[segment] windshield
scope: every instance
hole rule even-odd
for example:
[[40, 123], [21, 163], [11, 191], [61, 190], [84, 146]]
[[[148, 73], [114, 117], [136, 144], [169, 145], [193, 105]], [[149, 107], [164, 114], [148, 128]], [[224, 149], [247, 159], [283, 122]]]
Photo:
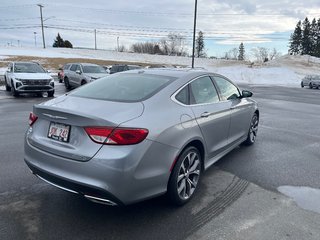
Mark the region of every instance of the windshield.
[[83, 72], [86, 73], [106, 73], [106, 70], [101, 66], [83, 66]]
[[81, 97], [103, 100], [126, 102], [133, 102], [145, 100], [153, 95], [169, 84], [169, 83], [176, 78], [165, 76], [153, 75], [149, 74], [128, 73], [124, 74], [109, 75], [111, 76], [101, 78], [91, 83], [76, 90], [72, 93], [70, 95]]
[[46, 73], [46, 71], [39, 65], [35, 63], [15, 63], [14, 68], [14, 72], [17, 73]]

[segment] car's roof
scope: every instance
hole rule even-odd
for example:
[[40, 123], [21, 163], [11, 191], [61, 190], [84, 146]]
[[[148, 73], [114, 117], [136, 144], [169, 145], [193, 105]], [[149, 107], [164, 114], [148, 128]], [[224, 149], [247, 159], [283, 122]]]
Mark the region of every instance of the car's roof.
[[29, 64], [34, 64], [41, 65], [39, 63], [30, 61], [15, 61], [11, 63], [17, 64], [15, 63]]
[[68, 63], [65, 65], [70, 64], [70, 65], [73, 64], [79, 64], [83, 66], [99, 66], [101, 65], [90, 63], [82, 63], [79, 62], [75, 63]]
[[[187, 68], [150, 68], [148, 69], [138, 69], [129, 71], [129, 72], [136, 73], [141, 73], [150, 74], [167, 76], [176, 78], [180, 78], [185, 77], [191, 75], [195, 75], [193, 76], [199, 75], [210, 74], [214, 74], [203, 69]], [[128, 73], [128, 71], [121, 73]]]

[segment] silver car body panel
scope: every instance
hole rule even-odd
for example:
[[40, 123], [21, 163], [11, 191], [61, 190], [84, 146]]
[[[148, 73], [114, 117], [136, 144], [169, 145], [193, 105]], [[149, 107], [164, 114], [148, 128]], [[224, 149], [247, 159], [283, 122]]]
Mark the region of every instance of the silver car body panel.
[[[162, 76], [166, 75], [178, 78], [148, 99], [141, 102], [128, 103], [99, 100], [69, 96], [62, 96], [34, 107], [34, 113], [40, 118], [27, 130], [25, 145], [25, 160], [29, 167], [38, 175], [45, 179], [52, 178], [63, 181], [62, 185], [48, 179], [48, 181], [81, 194], [106, 199], [106, 197], [98, 196], [86, 191], [77, 190], [73, 187], [63, 186], [72, 183], [101, 191], [111, 195], [110, 201], [120, 204], [129, 204], [162, 194], [166, 192], [171, 170], [178, 156], [188, 144], [196, 142], [203, 146], [204, 154], [204, 168], [207, 168], [246, 139], [251, 119], [257, 108], [256, 102], [248, 98], [244, 98], [216, 103], [188, 106], [179, 103], [172, 98], [178, 90], [194, 79], [200, 76], [208, 76], [208, 72], [180, 70], [157, 70], [151, 69], [143, 72]], [[129, 128], [141, 128], [148, 129], [149, 133], [146, 139], [138, 144], [121, 146], [103, 145], [95, 143], [88, 137], [83, 128], [85, 126], [109, 126]], [[61, 123], [71, 125], [70, 143], [63, 143], [47, 138], [48, 125], [52, 121], [57, 121]], [[145, 74], [137, 70], [132, 70], [133, 74]], [[200, 116], [204, 112], [210, 113], [205, 117]]]

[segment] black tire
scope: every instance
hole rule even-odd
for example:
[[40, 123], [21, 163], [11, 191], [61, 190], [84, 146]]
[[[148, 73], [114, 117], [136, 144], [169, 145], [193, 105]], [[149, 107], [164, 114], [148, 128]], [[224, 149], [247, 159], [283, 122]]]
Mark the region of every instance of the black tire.
[[11, 81], [11, 87], [12, 85], [11, 90], [11, 91], [14, 97], [19, 97], [19, 92], [17, 91], [16, 90], [14, 86], [13, 81]]
[[180, 155], [173, 169], [168, 183], [167, 194], [169, 200], [172, 204], [176, 205], [181, 206], [187, 203], [195, 194], [198, 188], [200, 182], [202, 171], [202, 161], [200, 153], [196, 147], [190, 146], [183, 151]]
[[301, 88], [304, 88], [303, 82], [301, 82]]
[[309, 83], [309, 88], [312, 89], [313, 88], [312, 83]]
[[259, 118], [257, 114], [258, 113], [254, 113], [254, 114], [251, 121], [250, 126], [248, 133], [247, 138], [243, 143], [245, 145], [249, 146], [254, 144], [256, 139], [257, 133], [258, 132]]
[[72, 89], [71, 88], [71, 86], [67, 77], [65, 77], [64, 80], [65, 88], [68, 90]]
[[10, 92], [11, 91], [11, 87], [9, 86], [7, 82], [6, 77], [4, 77], [5, 83], [6, 91]]
[[87, 82], [84, 80], [82, 80], [81, 83], [81, 85], [85, 85]]
[[53, 90], [54, 91], [50, 91], [46, 92], [48, 93], [48, 97], [54, 97], [54, 95], [55, 91]]

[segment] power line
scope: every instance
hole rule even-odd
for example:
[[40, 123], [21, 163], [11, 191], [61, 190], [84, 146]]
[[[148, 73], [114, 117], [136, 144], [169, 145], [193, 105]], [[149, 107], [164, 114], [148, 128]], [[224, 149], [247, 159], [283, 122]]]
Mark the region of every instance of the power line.
[[[95, 11], [100, 12], [107, 12], [111, 14], [127, 14], [144, 15], [148, 16], [149, 15], [155, 16], [160, 15], [166, 16], [170, 15], [177, 16], [193, 16], [193, 13], [183, 12], [162, 12], [142, 11], [124, 10], [101, 8], [91, 8], [76, 6], [72, 6], [73, 10], [75, 8], [79, 9]], [[253, 13], [217, 13], [213, 12], [209, 13], [208, 12], [204, 13], [199, 12], [201, 13], [196, 14], [199, 16], [263, 16], [283, 16], [288, 17], [288, 14], [278, 13], [261, 12]], [[53, 4], [49, 3], [51, 4], [46, 4], [46, 6], [58, 6], [58, 4]], [[309, 13], [312, 14], [320, 14], [318, 13]]]
[[31, 20], [35, 19], [39, 19], [39, 17], [32, 17], [28, 18], [20, 18], [6, 19], [0, 19], [0, 23], [2, 21], [6, 21], [4, 22], [9, 21], [20, 21], [29, 20], [33, 19]]
[[31, 7], [35, 7], [35, 5], [33, 4], [23, 4], [21, 5], [12, 5], [4, 6], [0, 6], [0, 9], [15, 8], [20, 8]]
[[[108, 35], [113, 36], [123, 36], [141, 38], [163, 38], [169, 36], [165, 34], [144, 33], [137, 34], [136, 32], [124, 32], [104, 31], [96, 31], [100, 34]], [[219, 36], [206, 36], [205, 39], [208, 40], [223, 40], [230, 39], [228, 40], [249, 41], [255, 41], [278, 40], [288, 40], [288, 38], [282, 37], [259, 36], [260, 38], [246, 38], [239, 36], [231, 36], [227, 37]], [[87, 29], [73, 28], [64, 27], [50, 26], [45, 26], [48, 28], [62, 30], [73, 31], [77, 32], [94, 33], [94, 30]], [[186, 39], [190, 39], [193, 37], [190, 35], [186, 36], [183, 37]], [[263, 40], [262, 37], [264, 38]]]

